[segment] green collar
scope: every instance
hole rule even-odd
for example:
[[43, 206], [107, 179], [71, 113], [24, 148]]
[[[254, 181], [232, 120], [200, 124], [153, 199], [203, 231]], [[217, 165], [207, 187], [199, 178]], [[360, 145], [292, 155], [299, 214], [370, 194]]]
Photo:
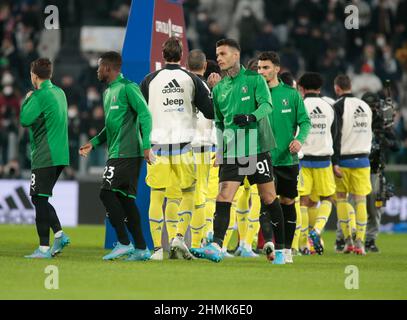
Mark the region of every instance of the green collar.
[[50, 79], [43, 81], [40, 86], [40, 89], [49, 88], [51, 88], [53, 85]]
[[278, 88], [282, 87], [284, 84], [280, 79], [279, 82], [277, 86], [270, 88], [269, 86], [270, 91], [271, 91]]
[[109, 87], [117, 83], [123, 79], [124, 79], [124, 77], [122, 73], [120, 73], [115, 80], [110, 83], [109, 86]]

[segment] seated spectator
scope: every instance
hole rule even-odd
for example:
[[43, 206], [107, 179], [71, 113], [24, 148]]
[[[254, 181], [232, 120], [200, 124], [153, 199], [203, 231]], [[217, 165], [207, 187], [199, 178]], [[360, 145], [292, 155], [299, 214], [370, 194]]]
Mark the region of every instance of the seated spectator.
[[352, 83], [352, 87], [354, 95], [360, 98], [367, 92], [378, 93], [382, 90], [383, 86], [381, 81], [373, 71], [372, 67], [366, 63], [361, 67], [361, 73], [353, 77]]

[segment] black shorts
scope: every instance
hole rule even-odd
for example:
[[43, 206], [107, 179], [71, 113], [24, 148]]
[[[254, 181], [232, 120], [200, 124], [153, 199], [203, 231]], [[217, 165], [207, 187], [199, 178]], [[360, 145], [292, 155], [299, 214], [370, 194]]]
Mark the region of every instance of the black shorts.
[[[271, 157], [269, 153], [265, 153], [254, 156], [237, 159], [225, 159], [226, 164], [220, 164], [219, 177], [219, 182], [232, 181], [241, 182], [241, 184], [246, 176], [251, 185], [256, 184], [261, 184], [268, 183], [273, 181], [273, 170], [272, 166]], [[228, 160], [232, 161], [236, 163], [228, 163]]]
[[276, 182], [276, 193], [281, 196], [292, 199], [296, 198], [298, 195], [298, 191], [297, 187], [299, 172], [299, 165], [295, 165], [291, 166], [277, 166], [273, 167], [274, 174]]
[[35, 169], [32, 170], [30, 192], [30, 196], [35, 196], [52, 197], [53, 193], [53, 189], [59, 177], [65, 166], [54, 166], [50, 167]]
[[142, 164], [143, 158], [139, 157], [132, 158], [109, 159], [106, 164], [103, 174], [103, 180], [101, 189], [113, 191], [118, 192], [126, 196], [135, 198], [137, 194], [137, 187], [140, 170]]

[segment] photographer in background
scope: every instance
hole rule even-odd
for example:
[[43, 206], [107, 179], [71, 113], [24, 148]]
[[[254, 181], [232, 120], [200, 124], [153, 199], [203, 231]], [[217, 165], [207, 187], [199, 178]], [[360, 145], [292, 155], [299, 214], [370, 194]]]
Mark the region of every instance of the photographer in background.
[[372, 252], [380, 252], [376, 244], [376, 240], [379, 232], [381, 216], [384, 210], [385, 203], [393, 194], [393, 186], [387, 182], [384, 173], [387, 151], [397, 152], [400, 148], [398, 139], [393, 129], [393, 120], [394, 108], [388, 91], [386, 100], [380, 99], [378, 94], [368, 92], [363, 95], [362, 99], [368, 104], [372, 111], [373, 115], [372, 126], [373, 134], [372, 149], [369, 158], [371, 166], [371, 179], [372, 191], [367, 197], [367, 204], [368, 220], [366, 234], [365, 250]]

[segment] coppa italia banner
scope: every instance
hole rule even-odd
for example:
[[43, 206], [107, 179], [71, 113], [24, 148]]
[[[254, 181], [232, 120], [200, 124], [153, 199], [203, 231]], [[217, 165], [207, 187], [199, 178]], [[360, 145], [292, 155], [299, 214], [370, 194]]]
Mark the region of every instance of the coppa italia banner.
[[[22, 180], [0, 180], [0, 224], [35, 224], [35, 210], [33, 206], [29, 195], [30, 189], [30, 181]], [[63, 227], [70, 227], [77, 226], [78, 222], [78, 182], [57, 181], [53, 191], [53, 196], [49, 201], [55, 208], [61, 223]]]
[[184, 52], [181, 63], [184, 67], [185, 66], [188, 50], [188, 45], [186, 36], [186, 32], [183, 9], [180, 1], [156, 0], [155, 3], [152, 38], [150, 71], [155, 71], [161, 69], [164, 62], [162, 56], [162, 45], [169, 37], [174, 36], [182, 39]]

